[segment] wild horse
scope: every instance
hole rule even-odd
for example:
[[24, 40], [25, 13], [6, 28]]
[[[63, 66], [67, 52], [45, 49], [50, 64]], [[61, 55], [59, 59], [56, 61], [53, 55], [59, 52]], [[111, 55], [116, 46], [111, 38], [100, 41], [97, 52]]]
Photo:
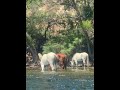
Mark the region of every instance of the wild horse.
[[85, 52], [81, 52], [83, 53], [75, 53], [72, 58], [71, 64], [73, 67], [75, 63], [76, 67], [77, 68], [78, 68], [78, 64], [82, 62], [84, 66], [84, 71], [85, 69], [86, 64], [88, 67], [90, 65], [89, 60], [89, 55]]
[[60, 63], [58, 63], [61, 68], [66, 70], [67, 68], [68, 58], [67, 60], [67, 55], [62, 53], [57, 53], [59, 54], [56, 54], [59, 61], [58, 62]]

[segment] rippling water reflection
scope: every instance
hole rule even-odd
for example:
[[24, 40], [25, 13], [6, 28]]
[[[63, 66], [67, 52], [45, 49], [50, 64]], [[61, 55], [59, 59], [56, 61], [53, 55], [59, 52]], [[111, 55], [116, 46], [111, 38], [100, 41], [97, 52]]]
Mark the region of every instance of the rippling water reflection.
[[43, 73], [39, 71], [41, 70], [28, 70], [26, 76], [27, 74], [26, 79], [26, 90], [94, 90], [94, 74], [90, 72], [88, 73], [87, 73], [83, 71], [63, 71], [53, 72], [47, 71]]

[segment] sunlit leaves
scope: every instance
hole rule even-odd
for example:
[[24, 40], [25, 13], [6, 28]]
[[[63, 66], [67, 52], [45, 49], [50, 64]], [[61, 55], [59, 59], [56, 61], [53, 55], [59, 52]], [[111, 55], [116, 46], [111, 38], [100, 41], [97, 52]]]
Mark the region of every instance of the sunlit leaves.
[[[42, 47], [43, 45], [43, 53], [54, 52], [59, 52], [69, 54], [75, 49], [79, 51], [82, 46], [85, 46], [86, 43], [84, 34], [83, 34], [81, 26], [77, 16], [75, 12], [72, 12], [76, 9], [72, 8], [73, 7], [73, 3], [69, 3], [73, 0], [63, 0], [62, 4], [61, 5], [57, 3], [58, 2], [52, 4], [52, 1], [48, 0], [44, 0], [44, 5], [43, 3], [42, 5], [43, 1], [42, 3], [43, 0], [27, 0], [27, 10], [26, 26], [27, 32], [29, 35], [29, 36], [27, 35], [27, 43], [31, 44], [30, 45]], [[81, 12], [79, 13], [83, 12], [80, 16], [84, 18], [81, 20], [84, 20], [82, 26], [83, 24], [83, 28], [87, 31], [90, 31], [90, 33], [93, 29], [91, 22], [91, 20], [93, 17], [93, 9], [91, 8], [92, 2], [90, 6], [85, 6], [83, 2], [85, 0], [74, 0], [77, 6], [78, 6], [78, 10]], [[39, 39], [43, 40], [44, 39], [40, 37], [45, 37], [45, 31], [47, 31], [46, 33], [47, 39], [44, 44], [44, 45], [40, 43], [35, 43], [40, 40]], [[60, 30], [57, 28], [50, 28], [53, 27], [57, 27], [55, 26], [65, 27]], [[58, 32], [57, 33], [55, 36], [51, 33], [54, 33], [54, 30]], [[45, 9], [51, 9], [49, 10], [44, 11], [42, 7], [45, 6], [44, 10]], [[76, 15], [69, 14], [68, 12], [75, 14]], [[50, 22], [49, 29], [48, 26], [48, 22]], [[64, 9], [66, 10], [64, 14]], [[61, 7], [61, 9], [58, 8]], [[59, 11], [58, 13], [56, 12]], [[63, 5], [65, 6], [62, 6]], [[56, 30], [57, 29], [59, 30]]]
[[87, 21], [83, 21], [83, 28], [87, 30], [92, 29], [92, 24], [90, 20], [85, 20]]

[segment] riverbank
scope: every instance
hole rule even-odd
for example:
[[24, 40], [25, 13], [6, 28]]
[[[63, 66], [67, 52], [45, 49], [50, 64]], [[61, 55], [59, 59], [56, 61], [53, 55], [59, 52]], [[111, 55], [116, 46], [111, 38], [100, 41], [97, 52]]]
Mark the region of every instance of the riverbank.
[[[94, 74], [94, 67], [90, 67], [86, 68], [86, 70], [83, 69], [83, 67], [78, 67], [78, 69], [70, 67], [67, 67], [67, 70], [64, 70], [60, 68], [57, 69], [57, 72], [61, 73], [62, 72], [67, 72], [65, 73], [70, 72], [74, 72], [72, 73], [76, 72], [80, 72], [82, 74]], [[41, 67], [39, 66], [36, 66], [32, 67], [26, 67], [26, 72], [34, 72], [32, 71], [36, 72], [40, 72], [41, 71]], [[46, 70], [45, 72], [50, 72], [50, 70]]]

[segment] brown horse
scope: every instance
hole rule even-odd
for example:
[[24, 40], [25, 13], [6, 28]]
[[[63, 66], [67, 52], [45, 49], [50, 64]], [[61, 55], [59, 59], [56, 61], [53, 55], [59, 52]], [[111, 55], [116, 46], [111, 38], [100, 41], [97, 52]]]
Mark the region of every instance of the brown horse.
[[64, 53], [59, 53], [57, 54], [56, 54], [58, 58], [59, 62], [59, 65], [61, 68], [66, 70], [67, 64], [67, 55], [63, 54]]

